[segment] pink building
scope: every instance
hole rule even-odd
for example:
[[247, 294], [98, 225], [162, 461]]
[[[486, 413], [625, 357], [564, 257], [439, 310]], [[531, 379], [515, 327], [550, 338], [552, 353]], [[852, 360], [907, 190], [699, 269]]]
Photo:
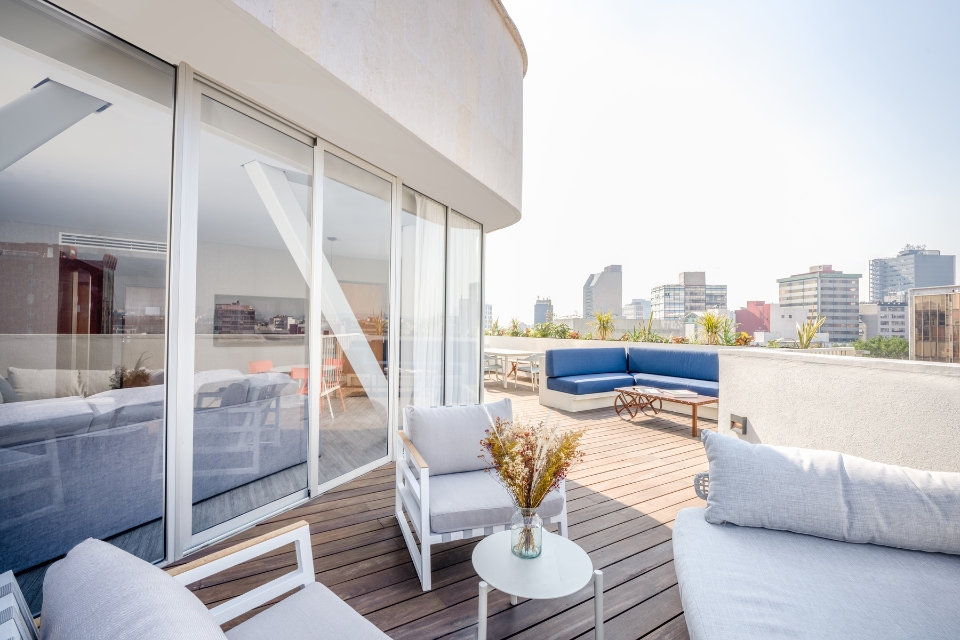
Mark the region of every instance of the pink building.
[[737, 330], [747, 333], [751, 335], [755, 332], [760, 331], [770, 331], [770, 304], [763, 301], [748, 301], [746, 308], [741, 308], [735, 312], [735, 320], [738, 325]]

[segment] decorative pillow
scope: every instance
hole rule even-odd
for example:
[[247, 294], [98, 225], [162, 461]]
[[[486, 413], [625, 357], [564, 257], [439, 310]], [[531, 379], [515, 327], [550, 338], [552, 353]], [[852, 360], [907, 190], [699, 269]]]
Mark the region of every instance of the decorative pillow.
[[110, 390], [111, 388], [111, 377], [115, 372], [112, 370], [79, 370], [79, 383], [81, 395], [87, 397]]
[[705, 519], [712, 524], [730, 523], [743, 526], [782, 530], [853, 543], [868, 543], [913, 550], [960, 554], [960, 473], [923, 471], [875, 462], [837, 452], [750, 444], [735, 437], [704, 431], [702, 437], [709, 463], [710, 482]]
[[74, 369], [69, 370], [51, 369], [28, 369], [9, 367], [8, 372], [9, 382], [16, 394], [24, 401], [78, 396], [82, 395], [79, 380], [79, 372]]
[[58, 561], [47, 570], [43, 585], [43, 599], [40, 631], [42, 640], [72, 640], [82, 638], [95, 638], [99, 640], [118, 640], [132, 638], [143, 640], [189, 639], [194, 640], [222, 640], [226, 637], [202, 602], [187, 589], [160, 569], [110, 544], [95, 539], [88, 539], [72, 549], [63, 560]]
[[8, 381], [4, 378], [0, 376], [0, 397], [3, 403], [7, 403], [20, 402], [21, 400]]
[[481, 405], [446, 406], [426, 408], [409, 406], [404, 408], [404, 430], [427, 463], [432, 475], [436, 475], [481, 470], [491, 467], [490, 461], [479, 457], [482, 452], [480, 440], [485, 437], [485, 431], [490, 428], [490, 421], [499, 418], [505, 422], [513, 419], [511, 399], [506, 398], [498, 402]]

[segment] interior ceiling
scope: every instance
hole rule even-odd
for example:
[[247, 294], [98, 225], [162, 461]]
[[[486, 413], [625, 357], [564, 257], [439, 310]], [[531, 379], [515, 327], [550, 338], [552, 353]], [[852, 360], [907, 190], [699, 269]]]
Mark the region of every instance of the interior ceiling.
[[[80, 72], [47, 63], [0, 43], [0, 106], [18, 98], [46, 77], [112, 103], [103, 113], [91, 114], [0, 173], [0, 219], [54, 227], [113, 237], [128, 237], [166, 241], [168, 228], [172, 113], [166, 108], [123, 90], [94, 81]], [[283, 169], [298, 169], [206, 129], [201, 133], [199, 241], [286, 250], [285, 244], [241, 165], [255, 159]], [[389, 256], [389, 203], [329, 179], [325, 181], [325, 236], [337, 237], [335, 255], [384, 260]], [[308, 211], [309, 189], [302, 184], [291, 184], [303, 212]]]

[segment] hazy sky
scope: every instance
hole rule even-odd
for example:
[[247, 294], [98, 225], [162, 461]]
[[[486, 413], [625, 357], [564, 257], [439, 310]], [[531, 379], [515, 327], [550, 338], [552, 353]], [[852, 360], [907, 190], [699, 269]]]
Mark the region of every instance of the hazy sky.
[[680, 271], [706, 270], [708, 283], [728, 284], [729, 306], [737, 309], [748, 300], [778, 301], [776, 280], [824, 262], [846, 272], [862, 273], [861, 298], [867, 297], [868, 259], [895, 255], [907, 242], [957, 255], [960, 248], [960, 2], [794, 1], [757, 0], [750, 2], [504, 0], [529, 50], [529, 68], [524, 84], [523, 218], [517, 225], [488, 235], [486, 295], [501, 323], [514, 316], [531, 323], [536, 296], [551, 296], [558, 316], [582, 311], [582, 287], [588, 275], [610, 264], [623, 264], [624, 300], [649, 297], [652, 286], [675, 282]]

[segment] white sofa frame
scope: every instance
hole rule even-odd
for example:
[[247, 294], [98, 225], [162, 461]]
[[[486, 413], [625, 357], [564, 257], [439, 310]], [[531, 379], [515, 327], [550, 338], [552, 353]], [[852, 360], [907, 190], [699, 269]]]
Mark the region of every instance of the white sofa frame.
[[210, 554], [189, 563], [168, 568], [166, 572], [184, 586], [188, 585], [253, 559], [266, 553], [293, 543], [295, 547], [297, 563], [293, 571], [278, 577], [263, 585], [229, 600], [209, 610], [216, 622], [221, 625], [242, 615], [294, 589], [306, 587], [315, 581], [314, 568], [309, 526], [305, 520], [295, 523]]
[[[509, 525], [502, 525], [451, 532], [439, 533], [431, 531], [429, 500], [430, 477], [428, 465], [406, 434], [406, 417], [404, 413], [404, 430], [398, 432], [396, 471], [396, 517], [421, 583], [423, 591], [431, 591], [431, 547], [440, 543], [483, 536], [506, 530]], [[567, 537], [567, 512], [565, 486], [565, 479], [558, 488], [563, 498], [563, 509], [558, 515], [543, 519], [544, 524], [557, 523], [560, 536]], [[416, 532], [415, 538], [404, 514], [405, 508]], [[410, 463], [415, 464], [419, 471], [419, 479], [411, 472]], [[421, 542], [418, 548], [417, 539]]]

